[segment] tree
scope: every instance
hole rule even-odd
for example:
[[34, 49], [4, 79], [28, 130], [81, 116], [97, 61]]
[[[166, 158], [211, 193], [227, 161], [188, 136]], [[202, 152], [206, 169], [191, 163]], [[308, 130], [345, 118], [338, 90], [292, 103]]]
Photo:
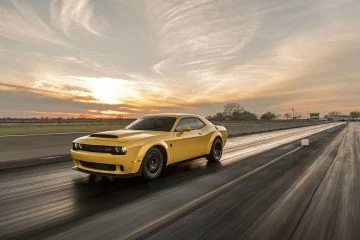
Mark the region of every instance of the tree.
[[233, 113], [231, 117], [231, 121], [232, 120], [238, 121], [236, 120], [245, 121], [250, 121], [257, 120], [257, 115], [248, 111], [245, 111], [241, 112], [241, 113], [236, 111], [236, 112]]
[[268, 113], [263, 113], [265, 114], [261, 115], [261, 120], [272, 120], [276, 118], [276, 115], [275, 114], [271, 112], [266, 112]]
[[341, 112], [336, 111], [332, 111], [330, 112], [326, 115], [330, 118], [337, 117], [335, 116], [340, 116], [341, 114]]
[[231, 118], [234, 113], [234, 112], [238, 112], [240, 113], [244, 111], [244, 107], [238, 103], [229, 103], [224, 106], [224, 112], [223, 112], [225, 117], [229, 117]]
[[222, 113], [218, 113], [211, 119], [214, 121], [224, 121], [225, 119], [224, 114]]
[[284, 116], [285, 119], [287, 120], [291, 118], [291, 114], [289, 113], [285, 113]]
[[297, 119], [301, 119], [302, 117], [302, 115], [298, 113], [295, 113], [295, 118]]
[[231, 120], [241, 120], [241, 113], [237, 111], [233, 112], [232, 117], [231, 115]]
[[245, 112], [241, 113], [241, 120], [252, 121], [257, 120], [257, 115], [253, 113], [248, 111], [243, 111]]
[[351, 113], [349, 114], [352, 119], [355, 119], [360, 118], [360, 112], [356, 111], [351, 111], [353, 112], [349, 112]]

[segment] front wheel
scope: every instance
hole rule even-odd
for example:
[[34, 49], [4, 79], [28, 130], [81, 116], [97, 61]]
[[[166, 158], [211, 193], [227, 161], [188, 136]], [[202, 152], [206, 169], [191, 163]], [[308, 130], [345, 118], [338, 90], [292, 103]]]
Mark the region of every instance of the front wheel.
[[152, 147], [154, 148], [149, 149], [145, 156], [143, 160], [142, 169], [142, 175], [145, 179], [149, 180], [153, 180], [159, 177], [163, 169], [164, 161], [164, 157], [161, 151], [157, 148]]
[[206, 156], [206, 159], [210, 162], [215, 162], [220, 160], [222, 156], [222, 149], [223, 151], [222, 141], [218, 138], [216, 138], [213, 143], [211, 149], [210, 154]]

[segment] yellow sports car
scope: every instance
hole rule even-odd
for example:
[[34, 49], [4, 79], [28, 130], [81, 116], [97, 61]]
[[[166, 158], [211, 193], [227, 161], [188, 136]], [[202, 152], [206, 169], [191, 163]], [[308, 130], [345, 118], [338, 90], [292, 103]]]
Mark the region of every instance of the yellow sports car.
[[226, 127], [214, 125], [206, 119], [200, 116], [187, 114], [158, 114], [143, 117], [138, 119], [122, 130], [101, 132], [79, 138], [73, 141], [71, 153], [74, 164], [73, 169], [89, 174], [115, 176], [127, 176], [140, 175], [149, 180], [157, 178], [165, 167], [169, 165], [187, 160], [205, 157], [209, 161], [219, 161], [222, 155], [222, 151], [228, 137]]

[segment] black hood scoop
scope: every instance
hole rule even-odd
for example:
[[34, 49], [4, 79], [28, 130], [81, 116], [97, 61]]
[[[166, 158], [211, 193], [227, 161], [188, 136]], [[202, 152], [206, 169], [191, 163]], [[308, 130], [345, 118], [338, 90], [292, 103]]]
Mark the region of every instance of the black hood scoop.
[[96, 134], [91, 134], [90, 137], [103, 138], [118, 138], [118, 136], [109, 134], [103, 134], [100, 133]]

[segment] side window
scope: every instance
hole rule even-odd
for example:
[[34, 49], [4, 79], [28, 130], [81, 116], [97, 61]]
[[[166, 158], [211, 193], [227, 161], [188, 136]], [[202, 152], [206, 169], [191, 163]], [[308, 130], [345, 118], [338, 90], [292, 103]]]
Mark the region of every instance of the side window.
[[194, 118], [196, 123], [197, 123], [198, 129], [200, 129], [205, 126], [205, 123], [198, 118]]
[[196, 123], [194, 118], [184, 118], [180, 120], [175, 130], [177, 132], [179, 132], [182, 128], [184, 125], [188, 125], [190, 126], [192, 130], [194, 130], [198, 129], [198, 127], [197, 123]]

